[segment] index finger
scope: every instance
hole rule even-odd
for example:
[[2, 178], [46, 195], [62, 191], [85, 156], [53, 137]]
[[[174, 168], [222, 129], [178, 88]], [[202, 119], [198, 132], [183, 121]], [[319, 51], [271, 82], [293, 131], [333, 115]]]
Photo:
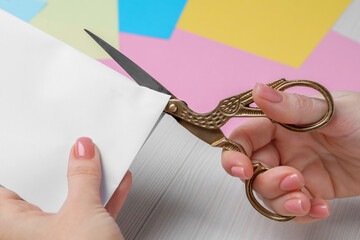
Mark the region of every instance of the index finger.
[[271, 123], [268, 119], [254, 119], [241, 125], [234, 130], [228, 138], [242, 145], [247, 155], [246, 157], [243, 153], [231, 151], [224, 151], [222, 155], [222, 164], [226, 172], [233, 176], [238, 177], [242, 179], [249, 179], [253, 173], [253, 169], [251, 161], [249, 157], [257, 150], [265, 146], [273, 140], [276, 128], [275, 124]]
[[265, 118], [259, 119], [253, 119], [246, 122], [238, 127], [230, 134], [229, 139], [238, 143], [242, 145], [246, 152], [248, 156], [251, 156], [253, 152], [263, 147], [269, 143], [275, 138], [275, 134], [277, 126], [277, 124], [273, 123], [269, 120]]

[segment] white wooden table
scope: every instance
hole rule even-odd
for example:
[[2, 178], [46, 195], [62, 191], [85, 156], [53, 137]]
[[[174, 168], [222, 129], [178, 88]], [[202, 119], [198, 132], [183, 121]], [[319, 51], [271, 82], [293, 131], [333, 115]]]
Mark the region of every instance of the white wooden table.
[[[176, 123], [174, 119], [165, 115], [154, 130], [140, 152], [130, 168], [133, 174], [133, 185], [117, 221], [126, 239], [260, 239], [291, 239], [295, 240], [302, 239], [326, 240], [337, 239], [360, 239], [360, 197], [349, 199], [331, 201], [332, 213], [328, 219], [311, 224], [301, 225], [290, 222], [282, 223], [272, 221], [262, 216], [255, 211], [247, 200], [244, 189], [244, 185], [241, 181], [226, 174], [221, 165], [221, 150], [209, 146], [197, 139]], [[335, 25], [333, 29], [338, 32], [360, 42], [360, 0], [355, 0]]]
[[290, 222], [282, 223], [269, 220], [256, 212], [252, 207], [245, 196], [244, 185], [240, 180], [226, 174], [221, 165], [220, 158], [221, 150], [207, 145], [190, 134], [171, 117], [165, 115], [147, 141], [131, 166], [131, 170], [133, 174], [133, 185], [125, 204], [117, 220], [126, 239], [269, 239], [360, 239], [360, 198], [336, 200], [332, 202], [332, 215], [326, 220], [311, 224], [301, 225]]

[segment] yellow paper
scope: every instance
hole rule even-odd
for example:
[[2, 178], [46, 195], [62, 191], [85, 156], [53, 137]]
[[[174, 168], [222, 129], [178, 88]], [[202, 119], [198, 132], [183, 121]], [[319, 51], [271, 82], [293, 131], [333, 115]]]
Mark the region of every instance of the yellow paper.
[[189, 0], [179, 21], [178, 26], [180, 28], [194, 33], [276, 61], [295, 67], [300, 67], [303, 62], [335, 22], [351, 1], [352, 0], [303, 0], [299, 1], [283, 0], [229, 0], [225, 1], [213, 0]]
[[94, 58], [110, 58], [107, 54], [85, 33], [83, 29], [86, 28], [93, 32], [117, 48], [118, 48], [118, 13], [117, 0], [90, 0], [86, 1], [80, 0], [47, 0], [48, 4], [30, 23], [40, 29], [48, 33], [58, 39], [81, 51]]

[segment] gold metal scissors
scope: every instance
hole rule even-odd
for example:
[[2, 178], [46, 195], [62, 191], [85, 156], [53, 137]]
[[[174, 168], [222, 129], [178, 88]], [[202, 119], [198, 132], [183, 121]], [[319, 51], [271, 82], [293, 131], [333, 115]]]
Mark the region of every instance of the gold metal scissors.
[[[204, 114], [198, 113], [190, 109], [185, 102], [177, 98], [150, 75], [124, 55], [100, 38], [87, 30], [85, 30], [139, 85], [140, 85], [171, 96], [171, 97], [164, 111], [174, 117], [180, 124], [197, 137], [214, 147], [220, 147], [227, 150], [237, 151], [246, 154], [245, 150], [241, 145], [226, 138], [220, 129], [230, 118], [237, 117], [268, 117], [258, 108], [250, 107], [250, 104], [254, 102], [252, 96], [252, 90], [221, 100], [216, 108], [212, 111]], [[291, 131], [306, 132], [314, 130], [324, 126], [329, 122], [333, 115], [334, 111], [334, 104], [333, 99], [329, 91], [321, 85], [315, 82], [307, 80], [295, 80], [289, 81], [281, 79], [270, 83], [266, 84], [276, 90], [283, 91], [291, 87], [298, 86], [310, 87], [320, 92], [325, 99], [328, 106], [328, 110], [322, 118], [313, 124], [299, 126], [290, 124], [276, 122]], [[251, 179], [245, 181], [246, 194], [253, 207], [261, 214], [273, 220], [280, 221], [288, 221], [295, 217], [279, 215], [268, 210], [257, 201], [253, 194], [252, 185], [256, 176], [270, 168], [259, 163], [253, 164], [254, 173]]]

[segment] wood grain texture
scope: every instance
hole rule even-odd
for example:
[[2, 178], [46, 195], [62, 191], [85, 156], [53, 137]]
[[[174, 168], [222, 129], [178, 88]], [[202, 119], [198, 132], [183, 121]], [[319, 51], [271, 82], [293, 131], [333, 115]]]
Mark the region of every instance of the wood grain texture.
[[197, 139], [190, 137], [190, 134], [171, 117], [165, 114], [164, 116], [136, 157], [130, 168], [133, 175], [133, 184], [128, 197], [117, 220], [126, 239], [134, 239], [142, 227], [147, 221], [153, 210], [163, 196], [181, 167], [187, 158], [188, 153], [194, 151], [196, 147], [196, 143]]
[[352, 2], [339, 19], [333, 27], [332, 29], [337, 32], [354, 40], [360, 43], [360, 0], [353, 0]]
[[269, 220], [260, 215], [252, 208], [245, 195], [244, 185], [241, 181], [226, 174], [221, 165], [220, 160], [221, 150], [209, 146], [188, 133], [170, 117], [165, 116], [149, 138], [131, 167], [134, 179], [133, 185], [128, 198], [117, 220], [126, 239], [263, 239], [317, 239], [360, 239], [360, 198], [345, 199], [333, 201], [332, 206], [333, 210], [332, 215], [329, 219], [316, 223], [304, 225], [299, 225], [291, 222], [280, 223]]

